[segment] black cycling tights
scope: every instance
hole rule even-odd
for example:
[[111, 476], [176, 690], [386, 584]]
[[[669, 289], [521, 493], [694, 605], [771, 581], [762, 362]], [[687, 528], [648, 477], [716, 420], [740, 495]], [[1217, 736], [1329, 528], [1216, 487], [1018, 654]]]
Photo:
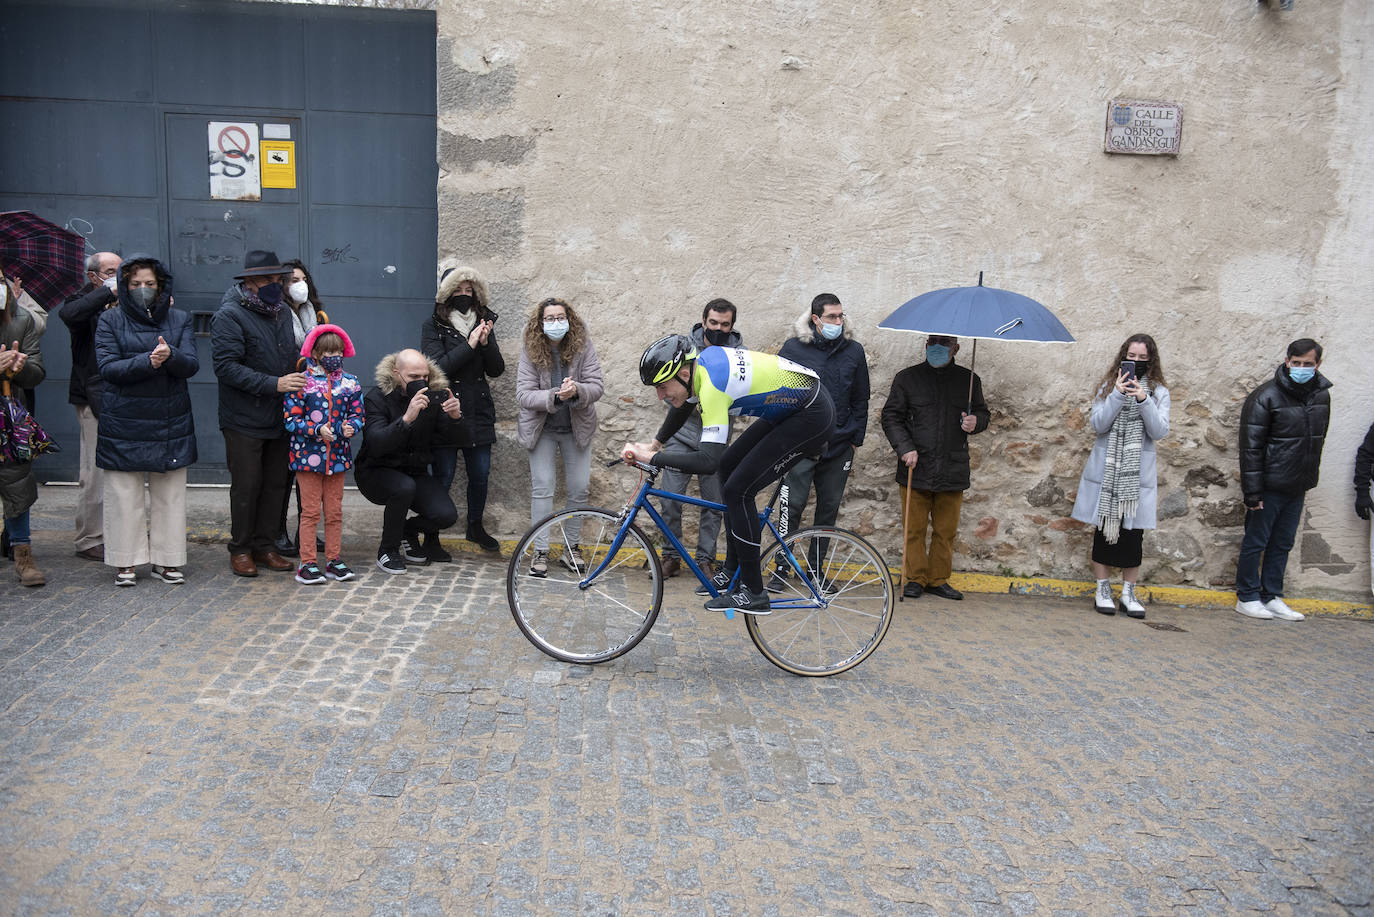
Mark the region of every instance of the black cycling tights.
[[834, 408], [829, 394], [822, 387], [811, 404], [778, 421], [757, 420], [726, 449], [719, 464], [727, 529], [726, 571], [741, 567], [741, 581], [756, 593], [764, 589], [760, 568], [761, 530], [756, 500], [759, 491], [778, 480], [804, 457], [819, 454], [834, 432]]

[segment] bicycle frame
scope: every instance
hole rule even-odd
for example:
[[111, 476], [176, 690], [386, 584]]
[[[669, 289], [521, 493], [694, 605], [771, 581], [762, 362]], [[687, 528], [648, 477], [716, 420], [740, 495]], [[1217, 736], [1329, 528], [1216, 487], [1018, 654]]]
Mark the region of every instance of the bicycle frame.
[[[713, 598], [720, 595], [713, 583], [697, 565], [691, 554], [669, 528], [648, 498], [654, 497], [722, 512], [726, 509], [724, 504], [662, 490], [655, 487], [657, 475], [662, 469], [641, 463], [634, 463], [636, 467], [648, 474], [648, 478], [641, 486], [634, 500], [628, 503], [622, 511], [623, 520], [602, 561], [579, 582], [579, 587], [585, 590], [617, 554], [627, 532], [641, 510], [645, 511], [658, 529]], [[759, 515], [761, 524], [781, 547], [781, 552], [801, 582], [806, 583], [812, 594], [811, 598], [800, 596], [772, 599], [770, 603], [773, 608], [824, 607], [829, 603], [821, 591], [801, 567], [771, 520], [771, 515], [782, 486], [780, 481], [772, 497]], [[734, 618], [733, 609], [725, 611], [727, 618]]]

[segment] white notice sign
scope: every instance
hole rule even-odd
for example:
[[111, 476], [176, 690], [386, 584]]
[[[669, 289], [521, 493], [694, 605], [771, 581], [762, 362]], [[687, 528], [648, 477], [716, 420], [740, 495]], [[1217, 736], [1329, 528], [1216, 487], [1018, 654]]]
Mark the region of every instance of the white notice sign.
[[211, 199], [257, 201], [261, 199], [261, 184], [260, 180], [258, 126], [255, 122], [209, 122], [208, 128], [210, 195]]
[[1153, 155], [1178, 155], [1181, 141], [1182, 105], [1167, 102], [1115, 99], [1108, 104], [1104, 152], [1115, 153]]

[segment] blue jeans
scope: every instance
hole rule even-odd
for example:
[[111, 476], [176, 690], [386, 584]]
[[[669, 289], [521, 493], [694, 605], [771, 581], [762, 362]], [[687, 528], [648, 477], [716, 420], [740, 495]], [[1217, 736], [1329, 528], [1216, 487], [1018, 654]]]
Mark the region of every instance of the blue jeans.
[[1306, 494], [1286, 494], [1266, 492], [1261, 495], [1263, 509], [1246, 511], [1245, 528], [1236, 573], [1236, 593], [1240, 601], [1266, 601], [1284, 594], [1284, 574], [1289, 554], [1294, 545]]
[[4, 519], [3, 527], [5, 534], [10, 544], [29, 544], [31, 540], [30, 519], [30, 511], [26, 510], [17, 516]]
[[[467, 478], [466, 494], [467, 506], [467, 520], [469, 525], [480, 524], [482, 520], [488, 493], [488, 483], [491, 465], [491, 444], [462, 448]], [[458, 447], [445, 447], [432, 449], [432, 473], [442, 484], [446, 492], [450, 489], [456, 473]]]

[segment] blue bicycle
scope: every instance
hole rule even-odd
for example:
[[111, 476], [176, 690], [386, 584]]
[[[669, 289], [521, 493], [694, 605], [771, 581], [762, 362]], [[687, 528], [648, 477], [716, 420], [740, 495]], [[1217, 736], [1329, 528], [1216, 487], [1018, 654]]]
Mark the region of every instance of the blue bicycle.
[[[537, 648], [555, 659], [578, 665], [610, 661], [634, 648], [650, 632], [660, 612], [664, 582], [659, 556], [635, 520], [645, 513], [712, 597], [719, 593], [681, 543], [668, 529], [649, 497], [723, 511], [724, 505], [655, 488], [659, 467], [635, 463], [646, 476], [635, 497], [618, 512], [602, 509], [578, 509], [555, 512], [532, 527], [520, 540], [507, 571], [508, 602], [518, 627]], [[786, 671], [803, 676], [829, 676], [853, 669], [873, 653], [887, 632], [893, 613], [893, 582], [882, 556], [858, 534], [834, 527], [812, 527], [784, 534], [770, 520], [782, 484], [759, 516], [774, 541], [761, 557], [771, 598], [769, 615], [743, 615], [749, 636], [765, 658]]]

